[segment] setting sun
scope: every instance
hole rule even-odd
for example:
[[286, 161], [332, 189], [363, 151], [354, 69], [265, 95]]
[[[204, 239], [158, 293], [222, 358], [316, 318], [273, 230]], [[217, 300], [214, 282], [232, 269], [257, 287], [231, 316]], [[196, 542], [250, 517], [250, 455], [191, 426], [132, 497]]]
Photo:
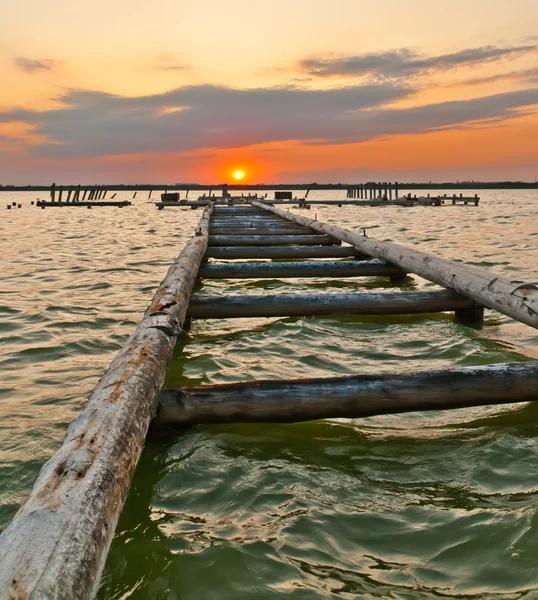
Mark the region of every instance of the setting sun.
[[241, 170], [236, 170], [233, 174], [234, 179], [238, 180], [242, 180], [245, 176], [245, 172]]

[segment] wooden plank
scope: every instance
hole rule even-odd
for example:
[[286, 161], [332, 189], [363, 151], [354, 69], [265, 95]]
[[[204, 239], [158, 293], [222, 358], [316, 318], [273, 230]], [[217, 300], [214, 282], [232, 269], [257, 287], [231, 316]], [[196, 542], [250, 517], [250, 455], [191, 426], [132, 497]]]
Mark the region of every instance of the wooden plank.
[[366, 292], [335, 294], [291, 294], [267, 295], [206, 296], [196, 295], [192, 297], [189, 305], [188, 314], [190, 318], [210, 319], [217, 318], [310, 316], [336, 314], [385, 315], [431, 313], [471, 309], [477, 307], [472, 301], [447, 290], [423, 292], [401, 292], [379, 293]]
[[358, 257], [364, 258], [365, 256], [353, 247], [349, 246], [291, 246], [259, 246], [213, 247], [209, 247], [206, 253], [206, 258], [233, 259], [281, 259], [304, 258], [335, 258]]
[[287, 236], [310, 235], [319, 235], [315, 231], [310, 228], [302, 227], [301, 228], [297, 227], [292, 229], [269, 226], [267, 227], [245, 227], [241, 228], [235, 227], [217, 227], [219, 228], [210, 227], [209, 235], [216, 236], [240, 236], [244, 235], [255, 236]]
[[209, 246], [245, 246], [286, 245], [292, 244], [305, 245], [329, 245], [333, 243], [330, 237], [322, 234], [323, 235], [300, 235], [292, 236], [270, 235], [238, 236], [229, 235], [215, 236], [209, 236]]
[[337, 227], [255, 202], [254, 204], [268, 211], [305, 226], [309, 226], [320, 233], [324, 233], [353, 245], [359, 250], [370, 256], [393, 263], [408, 273], [414, 273], [426, 279], [474, 300], [480, 305], [497, 311], [538, 329], [538, 285], [502, 276], [481, 268], [458, 263], [394, 243], [387, 243]]
[[211, 221], [211, 227], [239, 227], [252, 226], [263, 227], [267, 226], [284, 227], [299, 227], [299, 226], [283, 219], [262, 219], [244, 218], [242, 219], [220, 219]]
[[163, 389], [160, 396], [160, 406], [156, 424], [182, 427], [206, 423], [268, 422], [288, 423], [333, 418], [359, 418], [415, 411], [431, 411], [526, 402], [538, 400], [538, 361], [434, 370], [401, 374], [365, 375], [320, 379], [269, 381], [256, 381], [231, 384]]
[[288, 221], [284, 219], [262, 219], [244, 218], [242, 219], [222, 219], [212, 220], [210, 224], [210, 228], [216, 228], [231, 227], [235, 228], [254, 227], [277, 227], [291, 230], [305, 227]]
[[70, 424], [60, 450], [43, 466], [29, 498], [0, 536], [0, 597], [12, 599], [51, 599], [92, 598], [97, 591], [99, 580], [120, 512], [128, 492], [132, 476], [142, 449], [149, 424], [156, 411], [158, 391], [162, 385], [177, 335], [181, 331], [191, 291], [207, 245], [210, 208], [206, 210], [195, 235], [187, 244], [159, 287], [142, 321], [115, 358], [106, 373], [91, 393], [85, 410]]
[[91, 201], [69, 202], [57, 202], [37, 201], [35, 206], [42, 207], [107, 207], [121, 207], [130, 206], [133, 204], [129, 201]]
[[248, 206], [227, 208], [223, 206], [214, 208], [214, 217], [229, 216], [255, 216], [257, 215], [262, 216], [264, 211], [258, 210], [254, 210]]
[[203, 278], [218, 279], [228, 278], [232, 279], [253, 278], [281, 278], [310, 277], [347, 277], [380, 276], [401, 276], [401, 270], [387, 262], [374, 260], [376, 261], [316, 261], [286, 262], [214, 263], [202, 265], [199, 272], [198, 276]]

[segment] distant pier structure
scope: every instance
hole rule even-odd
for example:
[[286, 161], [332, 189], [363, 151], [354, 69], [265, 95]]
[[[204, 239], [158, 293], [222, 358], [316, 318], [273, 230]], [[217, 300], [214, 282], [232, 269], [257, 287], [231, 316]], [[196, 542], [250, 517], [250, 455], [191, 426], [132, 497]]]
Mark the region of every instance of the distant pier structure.
[[[80, 185], [49, 186], [50, 198], [46, 200], [38, 199], [35, 204], [38, 208], [59, 207], [115, 207], [122, 208], [133, 204], [130, 200], [115, 199], [118, 192], [134, 191], [132, 199], [140, 192], [147, 192], [150, 201], [153, 191], [161, 190], [160, 200], [155, 200], [154, 205], [161, 210], [167, 207], [186, 207], [195, 208], [206, 206], [211, 202], [218, 204], [236, 204], [247, 199], [259, 201], [272, 205], [279, 204], [291, 204], [308, 209], [311, 205], [360, 206], [400, 206], [404, 207], [453, 205], [478, 206], [480, 199], [478, 195], [468, 196], [454, 194], [416, 196], [409, 193], [400, 196], [401, 185], [397, 182], [370, 182], [355, 184], [226, 184], [192, 184], [131, 186], [119, 185]], [[319, 191], [346, 191], [346, 198], [337, 199], [320, 197]], [[191, 192], [203, 192], [203, 195], [189, 199], [189, 194]], [[309, 197], [311, 192], [317, 192], [317, 197], [313, 198]], [[301, 190], [304, 194], [296, 195]], [[182, 199], [181, 192], [186, 192]]]

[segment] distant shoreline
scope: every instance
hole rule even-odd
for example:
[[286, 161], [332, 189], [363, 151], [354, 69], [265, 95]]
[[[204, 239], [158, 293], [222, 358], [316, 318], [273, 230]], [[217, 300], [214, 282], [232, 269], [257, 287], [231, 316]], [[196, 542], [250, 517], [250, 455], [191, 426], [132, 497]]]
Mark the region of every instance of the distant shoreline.
[[[503, 189], [538, 189], [538, 182], [446, 182], [442, 183], [397, 183], [398, 190], [480, 190]], [[302, 184], [226, 184], [229, 190], [259, 191], [274, 190], [344, 190], [356, 187], [365, 183], [347, 183], [329, 184], [306, 183]], [[160, 190], [177, 191], [192, 191], [213, 189], [214, 190], [222, 189], [225, 184], [209, 184], [179, 183], [177, 184], [135, 184], [131, 185], [117, 184], [107, 184], [99, 185], [103, 190], [116, 191], [156, 191]], [[17, 192], [21, 191], [48, 192], [52, 189], [50, 185], [0, 185], [0, 192]], [[78, 187], [78, 184], [57, 185], [56, 190], [60, 187], [66, 189]], [[90, 188], [97, 184], [81, 184], [81, 188]]]

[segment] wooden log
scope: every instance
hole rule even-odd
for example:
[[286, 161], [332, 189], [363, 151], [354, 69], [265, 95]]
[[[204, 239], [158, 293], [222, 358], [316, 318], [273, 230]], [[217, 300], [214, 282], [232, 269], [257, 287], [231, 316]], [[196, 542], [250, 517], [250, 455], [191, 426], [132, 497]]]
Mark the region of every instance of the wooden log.
[[267, 227], [245, 227], [241, 228], [235, 227], [210, 227], [210, 235], [220, 236], [224, 235], [243, 236], [241, 235], [256, 236], [274, 236], [272, 235], [283, 236], [312, 235], [318, 235], [315, 231], [310, 228], [302, 227], [296, 227], [292, 229], [269, 226]]
[[269, 381], [256, 381], [233, 384], [213, 385], [164, 389], [159, 397], [161, 402], [156, 424], [182, 427], [205, 423], [270, 422], [287, 423], [332, 418], [359, 418], [415, 411], [431, 411], [526, 402], [538, 400], [538, 361], [445, 369], [401, 374], [367, 375], [320, 379]]
[[380, 261], [303, 261], [301, 262], [282, 262], [214, 263], [202, 265], [199, 272], [198, 276], [202, 278], [221, 279], [275, 278], [316, 277], [328, 277], [401, 276], [401, 270], [386, 262]]
[[86, 408], [69, 427], [61, 447], [42, 469], [29, 498], [0, 537], [0, 597], [14, 599], [88, 599], [95, 595], [120, 512], [128, 492], [131, 479], [143, 446], [148, 426], [156, 411], [158, 392], [162, 384], [177, 336], [183, 323], [192, 287], [207, 245], [210, 206], [204, 215], [197, 232], [168, 271], [142, 321], [115, 358], [106, 373], [91, 393]]
[[211, 219], [211, 225], [227, 226], [231, 225], [238, 226], [245, 224], [249, 225], [252, 224], [260, 224], [258, 225], [271, 224], [285, 226], [290, 226], [297, 227], [297, 224], [291, 223], [287, 220], [276, 216], [277, 215], [272, 216], [249, 216], [227, 217], [216, 217]]
[[252, 229], [259, 228], [276, 229], [286, 231], [312, 231], [311, 228], [302, 226], [286, 221], [276, 222], [278, 221], [254, 221], [230, 222], [228, 223], [220, 221], [213, 222], [210, 223], [210, 229]]
[[259, 216], [241, 215], [234, 217], [224, 217], [218, 216], [212, 219], [211, 224], [235, 225], [248, 224], [269, 224], [292, 225], [297, 227], [297, 225], [289, 222], [288, 220], [280, 218], [275, 215], [267, 216]]
[[131, 206], [133, 202], [127, 201], [116, 201], [97, 200], [93, 201], [84, 201], [73, 203], [62, 202], [58, 201], [53, 203], [53, 202], [40, 201], [40, 206], [45, 207], [89, 207], [87, 208], [96, 207], [120, 207]]
[[337, 294], [295, 294], [231, 296], [224, 297], [210, 296], [192, 296], [187, 315], [192, 318], [208, 319], [217, 318], [309, 316], [337, 314], [380, 315], [413, 314], [432, 313], [470, 309], [476, 306], [472, 301], [447, 290], [424, 292], [401, 292], [379, 293], [365, 292]]
[[206, 257], [225, 259], [280, 259], [303, 258], [337, 258], [356, 257], [365, 258], [365, 256], [353, 247], [349, 246], [343, 246], [341, 247], [333, 246], [252, 246], [234, 247], [209, 247], [206, 253]]
[[263, 216], [263, 211], [258, 210], [254, 210], [245, 205], [241, 206], [237, 206], [229, 207], [223, 205], [215, 207], [214, 212], [214, 217], [227, 216], [241, 216], [245, 215], [252, 216]]
[[285, 220], [275, 215], [261, 214], [246, 214], [212, 215], [212, 221], [218, 221], [220, 220], [228, 222], [231, 221], [241, 221], [260, 220], [264, 221], [268, 220], [279, 221]]
[[255, 246], [296, 244], [303, 245], [328, 245], [332, 244], [331, 238], [326, 235], [301, 235], [291, 236], [269, 235], [239, 236], [225, 235], [220, 236], [209, 236], [209, 246]]
[[472, 299], [479, 305], [495, 310], [538, 329], [538, 287], [534, 284], [498, 275], [481, 268], [458, 263], [394, 243], [387, 243], [340, 228], [287, 212], [275, 207], [270, 207], [254, 202], [255, 205], [263, 208], [267, 211], [287, 218], [291, 221], [310, 227], [315, 230], [354, 245], [359, 250], [370, 256], [393, 263], [408, 273], [414, 273], [441, 286], [451, 289], [462, 295]]

